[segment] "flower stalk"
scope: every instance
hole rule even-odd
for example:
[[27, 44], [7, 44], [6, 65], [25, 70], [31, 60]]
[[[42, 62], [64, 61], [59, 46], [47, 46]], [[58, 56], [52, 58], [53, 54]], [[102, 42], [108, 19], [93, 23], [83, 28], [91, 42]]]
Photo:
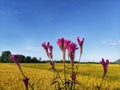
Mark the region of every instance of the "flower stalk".
[[104, 79], [106, 76], [108, 70], [109, 60], [107, 58], [105, 62], [104, 58], [103, 57], [101, 62], [100, 60], [100, 64], [102, 64], [103, 68], [104, 73], [103, 71], [102, 81], [98, 87], [97, 85], [98, 90], [100, 90], [102, 86]]
[[10, 55], [10, 59], [18, 66], [18, 68], [20, 71], [24, 79], [23, 79], [26, 90], [28, 90], [28, 84], [30, 86], [32, 90], [34, 90], [34, 89], [30, 83], [28, 82], [29, 78], [26, 77], [19, 63], [19, 59], [18, 61], [19, 55], [18, 54], [16, 55]]
[[[76, 81], [77, 70], [75, 73], [74, 66], [75, 52], [78, 48], [76, 43], [74, 43], [69, 40], [63, 39], [65, 38], [61, 38], [59, 39], [58, 39], [57, 43], [62, 53], [63, 67], [64, 76], [64, 80], [61, 78], [60, 73], [62, 70], [61, 71], [57, 71], [56, 69], [56, 73], [57, 73], [55, 78], [53, 80], [52, 85], [55, 84], [57, 85], [60, 90], [62, 89], [60, 88], [64, 88], [64, 90], [69, 90], [67, 89], [71, 90], [75, 90], [76, 82], [78, 83], [78, 81]], [[53, 61], [52, 52], [52, 46], [51, 48], [50, 43], [45, 43], [45, 41], [42, 45], [43, 49], [44, 48], [47, 55], [50, 60], [50, 64], [52, 68], [53, 70], [54, 68], [54, 63], [51, 61]], [[71, 74], [70, 76], [71, 80], [67, 78], [68, 69], [69, 69], [66, 65], [66, 48], [68, 52], [68, 59], [70, 59], [71, 69]], [[79, 47], [80, 45], [80, 54], [79, 61], [80, 61], [82, 54], [82, 50], [84, 39], [83, 40], [79, 42], [79, 38], [78, 40], [79, 45], [80, 43]], [[61, 86], [62, 84], [63, 86], [63, 87]], [[58, 79], [59, 77], [59, 81]]]

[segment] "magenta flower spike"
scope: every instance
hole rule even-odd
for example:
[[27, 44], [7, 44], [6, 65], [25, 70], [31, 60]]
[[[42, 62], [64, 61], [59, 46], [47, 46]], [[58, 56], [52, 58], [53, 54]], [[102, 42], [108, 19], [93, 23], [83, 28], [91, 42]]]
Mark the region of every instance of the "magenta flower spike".
[[63, 38], [59, 39], [58, 39], [57, 43], [61, 50], [64, 51], [67, 47], [70, 42], [71, 44], [71, 41], [70, 40], [66, 40]]
[[52, 54], [53, 46], [51, 45], [48, 46], [50, 53], [49, 51], [49, 56], [52, 60], [53, 58], [53, 52]]
[[70, 43], [67, 47], [69, 58], [70, 56], [70, 61], [72, 66], [74, 66], [74, 61], [75, 55], [75, 51], [78, 49], [76, 44], [74, 43]]
[[47, 45], [44, 41], [44, 43], [42, 43], [42, 46], [46, 52], [46, 53], [49, 58], [49, 59], [53, 59], [53, 53], [52, 55], [53, 46], [49, 44], [51, 43], [47, 42]]
[[64, 44], [64, 38], [60, 38], [62, 39], [58, 39], [57, 43], [61, 50], [63, 51], [65, 49]]
[[53, 46], [52, 45], [48, 45], [50, 46], [48, 47], [50, 51], [51, 52], [52, 52]]
[[61, 39], [58, 39], [57, 43], [62, 52], [63, 60], [64, 63], [65, 61], [65, 53], [66, 49], [65, 44], [66, 40], [63, 38], [59, 38]]
[[64, 40], [64, 47], [66, 50], [67, 46], [72, 42], [69, 40]]
[[70, 77], [74, 82], [76, 79], [76, 73], [72, 73], [74, 74], [70, 75]]
[[105, 77], [108, 69], [109, 60], [106, 60], [106, 63], [103, 57], [101, 62], [100, 60], [101, 65], [102, 64], [104, 70], [103, 79]]
[[49, 45], [49, 41], [46, 45], [45, 41], [43, 44], [42, 42], [42, 47], [43, 47], [48, 57], [49, 57], [48, 49]]
[[26, 90], [28, 90], [28, 84], [29, 78], [25, 77], [23, 80], [24, 84], [26, 88]]
[[49, 47], [50, 43], [51, 42], [47, 42], [47, 47]]
[[21, 70], [21, 69], [18, 58], [19, 58], [19, 55], [10, 55], [10, 59], [17, 65], [20, 70]]
[[77, 41], [78, 42], [80, 49], [80, 54], [82, 54], [83, 44], [85, 39], [83, 37], [81, 41], [78, 36]]

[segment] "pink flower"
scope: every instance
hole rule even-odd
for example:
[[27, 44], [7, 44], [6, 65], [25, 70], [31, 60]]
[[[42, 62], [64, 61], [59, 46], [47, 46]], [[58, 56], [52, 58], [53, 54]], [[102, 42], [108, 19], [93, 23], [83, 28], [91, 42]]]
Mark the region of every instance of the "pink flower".
[[10, 59], [17, 65], [20, 70], [21, 70], [21, 69], [18, 58], [19, 58], [19, 55], [10, 55]]
[[25, 77], [23, 80], [24, 84], [26, 88], [26, 90], [28, 90], [28, 84], [29, 78]]
[[52, 53], [53, 47], [54, 46], [50, 45], [49, 41], [46, 45], [45, 41], [42, 45], [42, 46], [45, 50], [48, 57], [52, 59], [53, 59], [53, 54]]
[[67, 46], [72, 42], [69, 40], [64, 40], [64, 47], [66, 50]]
[[72, 66], [74, 66], [74, 61], [75, 55], [75, 51], [78, 49], [76, 44], [74, 43], [70, 43], [67, 47], [69, 58], [70, 56], [70, 61]]
[[52, 54], [53, 46], [51, 45], [49, 45], [48, 49], [49, 47], [49, 56], [52, 60], [53, 58], [53, 52]]
[[63, 38], [59, 39], [58, 39], [57, 43], [61, 50], [64, 51], [67, 47], [70, 42], [71, 44], [71, 41], [70, 40], [66, 40]]
[[52, 66], [52, 69], [55, 69], [55, 63], [52, 61], [50, 61], [50, 65]]
[[60, 38], [62, 39], [58, 39], [57, 43], [60, 48], [62, 51], [65, 50], [64, 43], [64, 38]]
[[63, 38], [59, 39], [58, 39], [57, 43], [59, 47], [62, 51], [63, 57], [64, 63], [65, 61], [65, 55], [66, 49], [69, 43], [71, 43], [71, 41], [70, 40], [66, 40]]
[[53, 47], [54, 46], [50, 45], [48, 47], [50, 51], [51, 53], [53, 48]]
[[100, 60], [101, 65], [102, 64], [104, 70], [103, 79], [105, 77], [108, 69], [109, 60], [106, 60], [106, 63], [103, 57], [101, 62]]
[[83, 44], [85, 39], [83, 38], [82, 38], [81, 42], [78, 36], [77, 40], [80, 48], [80, 54], [82, 54]]
[[48, 57], [49, 57], [48, 49], [49, 45], [49, 41], [46, 45], [45, 41], [43, 44], [42, 42], [42, 47], [43, 47]]
[[74, 74], [70, 75], [70, 77], [74, 82], [76, 79], [76, 73], [72, 73]]

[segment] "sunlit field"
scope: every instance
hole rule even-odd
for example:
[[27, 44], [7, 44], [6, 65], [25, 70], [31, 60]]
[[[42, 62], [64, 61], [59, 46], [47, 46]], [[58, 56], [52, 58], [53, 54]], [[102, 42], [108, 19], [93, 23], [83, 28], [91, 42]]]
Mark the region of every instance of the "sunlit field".
[[[24, 72], [30, 79], [30, 83], [34, 85], [35, 90], [54, 90], [55, 87], [53, 86], [51, 86], [51, 82], [54, 76], [54, 74], [50, 69], [49, 71], [50, 65], [48, 64], [21, 64], [21, 66]], [[80, 89], [83, 90], [96, 90], [96, 86], [100, 84], [102, 80], [101, 78], [103, 74], [103, 70], [101, 65], [99, 64], [80, 64], [79, 67], [79, 71], [77, 75], [77, 80], [81, 82], [81, 86], [77, 87], [78, 90]], [[22, 76], [20, 72], [15, 64], [8, 63], [6, 64], [0, 64], [0, 90], [25, 90], [24, 87], [23, 80]], [[107, 75], [104, 81], [103, 82], [102, 86], [102, 90], [120, 90], [120, 65], [118, 64], [109, 64], [109, 67]], [[56, 64], [56, 68], [60, 70], [61, 69], [63, 64]]]

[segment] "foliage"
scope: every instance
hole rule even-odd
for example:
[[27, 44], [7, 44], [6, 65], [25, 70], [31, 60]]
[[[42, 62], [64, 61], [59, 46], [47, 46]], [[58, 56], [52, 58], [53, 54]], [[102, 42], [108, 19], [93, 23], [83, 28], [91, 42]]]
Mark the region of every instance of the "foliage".
[[[39, 63], [40, 61], [35, 57], [32, 58], [31, 56], [27, 56], [21, 55], [19, 53], [19, 58], [18, 59], [20, 63]], [[1, 56], [0, 57], [0, 62], [5, 63], [9, 62], [10, 64], [12, 62], [10, 58], [8, 57], [12, 54], [11, 53], [10, 51], [3, 51]]]
[[9, 55], [11, 55], [11, 52], [9, 51], [3, 51], [0, 59], [0, 62], [4, 63], [7, 62], [11, 62], [10, 58], [9, 60]]

